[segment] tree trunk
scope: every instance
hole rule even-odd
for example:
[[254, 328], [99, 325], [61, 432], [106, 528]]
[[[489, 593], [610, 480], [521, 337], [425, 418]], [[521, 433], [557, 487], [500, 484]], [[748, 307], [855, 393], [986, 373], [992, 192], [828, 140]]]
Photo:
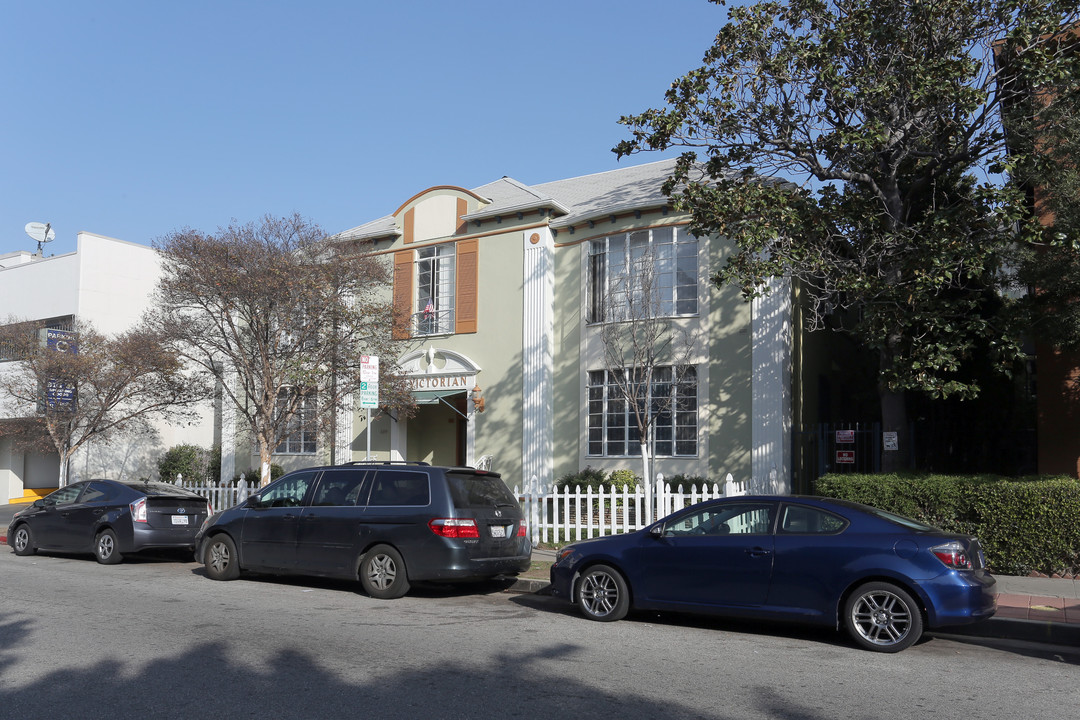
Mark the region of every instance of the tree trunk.
[[[883, 436], [874, 440], [881, 443], [882, 460], [881, 465], [882, 472], [889, 473], [910, 469], [911, 445], [905, 393], [889, 389], [883, 381], [879, 381], [879, 398], [881, 413], [881, 428]], [[892, 363], [891, 354], [884, 349], [881, 354], [880, 369], [882, 378]], [[884, 433], [896, 433], [896, 450], [885, 449], [884, 440]]]
[[260, 487], [266, 486], [271, 481], [271, 467], [272, 453], [269, 444], [265, 438], [260, 437], [259, 441], [260, 459]]
[[641, 453], [643, 472], [643, 481], [645, 488], [646, 502], [645, 515], [646, 524], [651, 524], [653, 520], [654, 499], [656, 495], [653, 480], [650, 471], [650, 458], [649, 449], [647, 443], [641, 442]]

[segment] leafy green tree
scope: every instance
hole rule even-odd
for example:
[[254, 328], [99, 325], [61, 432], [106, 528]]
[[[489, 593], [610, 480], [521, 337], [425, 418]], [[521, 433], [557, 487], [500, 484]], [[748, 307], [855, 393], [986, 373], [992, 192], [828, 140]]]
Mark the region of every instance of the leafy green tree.
[[[737, 246], [713, 282], [738, 284], [748, 299], [766, 292], [770, 278], [791, 277], [798, 282], [810, 330], [827, 327], [830, 316], [846, 318], [843, 328], [879, 357], [878, 388], [884, 430], [897, 431], [903, 448], [907, 443], [906, 391], [919, 391], [935, 397], [975, 397], [980, 386], [961, 371], [975, 352], [988, 354], [1000, 371], [1010, 372], [1021, 353], [1020, 328], [1010, 322], [1002, 292], [1015, 243], [1041, 238], [1042, 228], [1028, 215], [1026, 194], [1007, 175], [1022, 160], [1007, 147], [1006, 125], [1036, 124], [1059, 100], [1035, 107], [1027, 103], [1033, 86], [1077, 83], [1077, 60], [1046, 39], [1077, 15], [1076, 0], [778, 0], [734, 7], [699, 68], [676, 80], [666, 94], [666, 106], [620, 119], [632, 136], [614, 149], [621, 156], [646, 150], [687, 147], [666, 187], [677, 208], [690, 212], [692, 232], [728, 236]], [[1009, 73], [995, 61], [995, 55], [1009, 57]], [[887, 466], [900, 463], [900, 453], [887, 453]]]

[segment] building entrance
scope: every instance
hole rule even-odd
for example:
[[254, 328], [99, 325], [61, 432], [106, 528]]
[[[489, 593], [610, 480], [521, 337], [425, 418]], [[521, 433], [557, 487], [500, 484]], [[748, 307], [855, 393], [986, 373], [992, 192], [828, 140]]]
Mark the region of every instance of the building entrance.
[[434, 465], [463, 466], [467, 461], [466, 440], [467, 436], [466, 403], [465, 392], [454, 395], [438, 398], [437, 402], [420, 405], [415, 415], [408, 420], [407, 448], [406, 459], [410, 461], [422, 461]]

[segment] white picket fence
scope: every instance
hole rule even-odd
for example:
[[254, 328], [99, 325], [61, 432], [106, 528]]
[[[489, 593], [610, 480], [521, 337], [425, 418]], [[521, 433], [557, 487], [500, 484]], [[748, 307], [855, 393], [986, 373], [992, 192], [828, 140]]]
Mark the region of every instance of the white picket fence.
[[524, 488], [513, 488], [527, 521], [532, 543], [561, 543], [637, 530], [647, 526], [651, 521], [698, 502], [715, 498], [743, 495], [748, 491], [746, 482], [736, 482], [729, 473], [723, 483], [704, 484], [686, 489], [681, 485], [674, 487], [665, 482], [662, 475], [657, 476], [653, 513], [646, 513], [647, 502], [646, 491], [642, 486], [632, 489], [627, 486], [595, 489], [578, 487], [546, 492], [541, 491], [535, 478]]
[[215, 483], [209, 480], [185, 480], [179, 473], [175, 480], [175, 484], [183, 488], [194, 492], [208, 499], [215, 512], [227, 509], [241, 503], [259, 487], [258, 478], [254, 479], [249, 483], [242, 473], [238, 483], [225, 485]]
[[[627, 486], [594, 489], [577, 487], [547, 492], [541, 490], [535, 477], [523, 488], [513, 488], [528, 524], [532, 544], [567, 542], [637, 530], [677, 510], [708, 499], [744, 495], [748, 492], [747, 482], [736, 482], [730, 473], [722, 483], [671, 487], [660, 474], [656, 477], [653, 513], [646, 513], [646, 491], [642, 486], [632, 489]], [[258, 479], [247, 482], [243, 474], [237, 484], [220, 485], [208, 480], [185, 480], [178, 473], [175, 484], [207, 498], [216, 512], [241, 503], [259, 488]]]

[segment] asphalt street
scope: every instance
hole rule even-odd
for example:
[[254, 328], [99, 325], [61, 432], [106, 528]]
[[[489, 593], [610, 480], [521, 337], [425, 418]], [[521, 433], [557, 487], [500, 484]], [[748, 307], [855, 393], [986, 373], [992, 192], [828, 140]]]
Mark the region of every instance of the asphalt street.
[[149, 556], [106, 567], [87, 557], [44, 555], [21, 557], [0, 551], [0, 717], [25, 719], [158, 717], [303, 718], [346, 717], [409, 718], [497, 718], [587, 716], [631, 718], [817, 718], [1028, 717], [1050, 720], [1074, 717], [1080, 698], [1080, 653], [1033, 644], [933, 636], [897, 656], [857, 650], [843, 635], [829, 630], [649, 614], [610, 624], [584, 621], [570, 605], [543, 595], [505, 592], [509, 584], [420, 588], [400, 600], [378, 601], [357, 592], [356, 584], [248, 576], [234, 582], [214, 582], [193, 562]]

